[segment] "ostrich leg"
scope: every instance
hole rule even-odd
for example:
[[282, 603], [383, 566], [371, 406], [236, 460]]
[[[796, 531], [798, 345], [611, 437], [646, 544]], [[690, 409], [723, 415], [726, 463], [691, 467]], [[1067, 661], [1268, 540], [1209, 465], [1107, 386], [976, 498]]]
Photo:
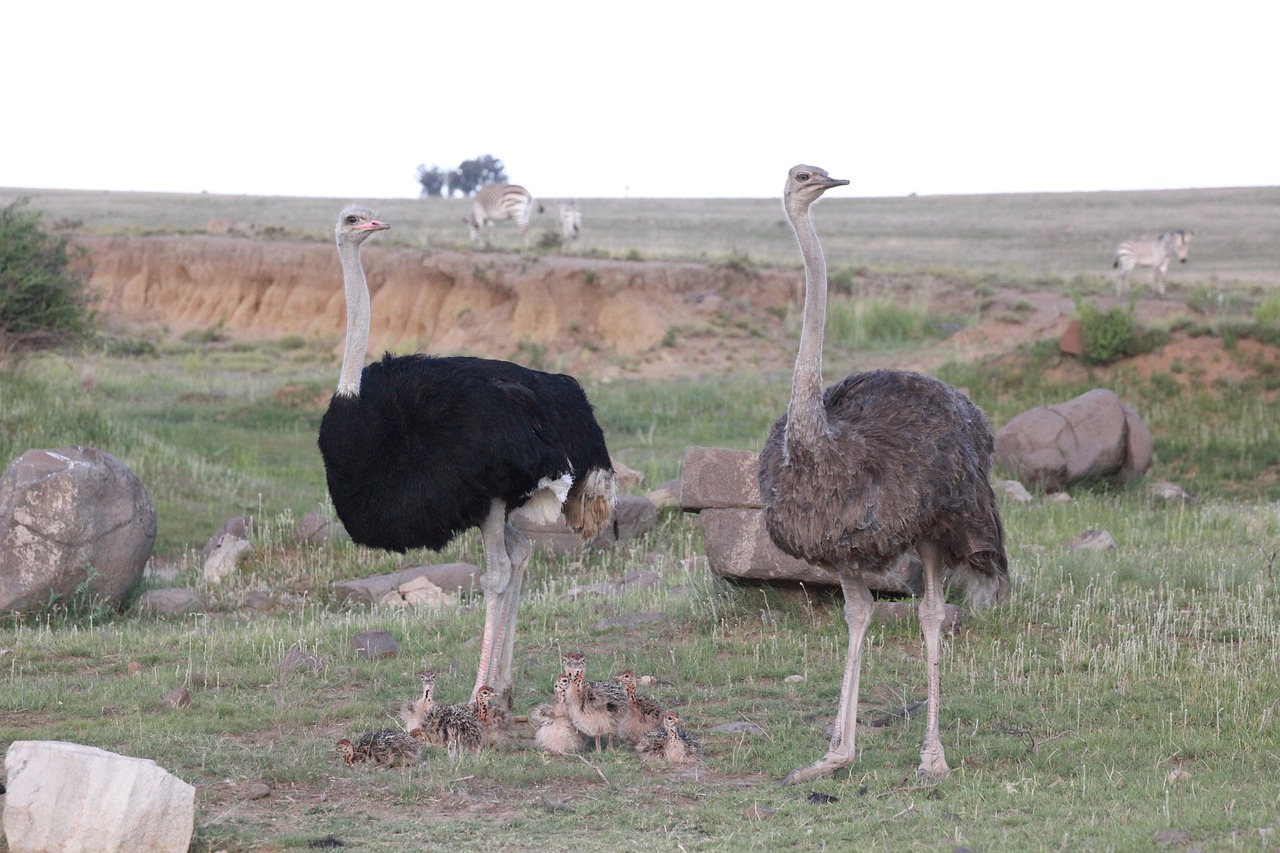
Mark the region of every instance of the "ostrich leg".
[[842, 574], [840, 578], [844, 597], [844, 612], [850, 636], [836, 720], [830, 747], [826, 755], [813, 764], [793, 770], [781, 781], [785, 786], [809, 781], [849, 765], [855, 760], [855, 741], [862, 644], [872, 616], [874, 603], [869, 589], [861, 578]]
[[918, 609], [919, 618], [924, 637], [927, 667], [927, 710], [926, 729], [921, 752], [921, 763], [916, 773], [923, 779], [941, 779], [950, 774], [939, 735], [941, 627], [944, 615], [944, 605], [942, 553], [937, 543], [931, 540], [921, 540], [916, 546], [924, 567], [925, 590]]
[[503, 502], [494, 499], [489, 515], [481, 526], [486, 569], [480, 583], [485, 597], [486, 617], [476, 682], [471, 696], [485, 684], [493, 688], [502, 701], [510, 707], [513, 682], [513, 652], [517, 613], [523, 574], [532, 553], [532, 545], [526, 537], [506, 523], [506, 508]]

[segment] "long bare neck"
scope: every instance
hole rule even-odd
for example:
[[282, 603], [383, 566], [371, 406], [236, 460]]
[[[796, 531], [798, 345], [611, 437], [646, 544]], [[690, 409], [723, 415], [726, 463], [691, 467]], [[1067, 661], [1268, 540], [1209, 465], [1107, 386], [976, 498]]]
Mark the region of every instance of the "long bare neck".
[[809, 217], [808, 206], [803, 206], [797, 211], [787, 210], [802, 253], [805, 267], [805, 301], [799, 349], [793, 374], [792, 389], [788, 408], [787, 445], [813, 446], [827, 430], [826, 414], [822, 404], [823, 383], [822, 374], [822, 357], [827, 295], [827, 276], [824, 254]]
[[346, 336], [344, 354], [336, 395], [353, 397], [359, 395], [361, 373], [366, 355], [370, 324], [370, 298], [366, 279], [359, 253], [359, 243], [339, 243], [346, 301]]

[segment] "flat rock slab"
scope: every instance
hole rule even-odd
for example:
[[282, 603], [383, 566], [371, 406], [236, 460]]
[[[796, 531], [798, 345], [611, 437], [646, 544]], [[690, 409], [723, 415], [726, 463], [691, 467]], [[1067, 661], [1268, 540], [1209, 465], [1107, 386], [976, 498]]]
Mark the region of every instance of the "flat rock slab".
[[350, 641], [350, 650], [356, 657], [369, 660], [395, 657], [398, 653], [398, 644], [388, 631], [369, 631], [356, 634]]
[[684, 511], [695, 512], [710, 508], [759, 508], [763, 506], [758, 487], [758, 454], [749, 451], [693, 446], [687, 446], [684, 453], [679, 499]]
[[478, 590], [482, 570], [473, 564], [457, 562], [453, 563], [417, 566], [390, 573], [357, 579], [338, 581], [331, 584], [331, 589], [340, 603], [376, 604], [383, 601], [387, 595], [420, 578], [424, 578], [447, 593], [470, 593], [473, 589]]
[[8, 787], [4, 807], [3, 824], [9, 851], [18, 853], [186, 853], [193, 837], [195, 788], [147, 759], [130, 757], [79, 744], [53, 741], [15, 741], [9, 746], [5, 760]]

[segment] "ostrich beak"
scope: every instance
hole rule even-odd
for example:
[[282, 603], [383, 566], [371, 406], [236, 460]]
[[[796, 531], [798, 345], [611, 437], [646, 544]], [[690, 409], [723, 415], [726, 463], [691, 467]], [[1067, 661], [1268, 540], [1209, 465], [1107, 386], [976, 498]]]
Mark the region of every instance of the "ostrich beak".
[[817, 182], [823, 191], [832, 187], [848, 185], [850, 181], [846, 179], [842, 179], [828, 178], [828, 179]]
[[371, 231], [384, 230], [390, 229], [390, 225], [379, 220], [375, 219], [367, 223], [355, 226], [355, 230]]

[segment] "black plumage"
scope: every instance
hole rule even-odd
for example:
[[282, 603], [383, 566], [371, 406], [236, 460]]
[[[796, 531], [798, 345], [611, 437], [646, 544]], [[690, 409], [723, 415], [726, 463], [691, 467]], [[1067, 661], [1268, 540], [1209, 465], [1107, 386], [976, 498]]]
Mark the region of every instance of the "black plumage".
[[[387, 354], [362, 370], [358, 397], [335, 395], [322, 421], [318, 440], [336, 513], [356, 543], [398, 552], [417, 547], [442, 549], [460, 533], [483, 523], [496, 497], [512, 511], [525, 503], [543, 481], [595, 470], [612, 471], [605, 439], [581, 385], [572, 376], [541, 372], [503, 361], [477, 358]], [[573, 488], [582, 491], [586, 478], [576, 477]]]

